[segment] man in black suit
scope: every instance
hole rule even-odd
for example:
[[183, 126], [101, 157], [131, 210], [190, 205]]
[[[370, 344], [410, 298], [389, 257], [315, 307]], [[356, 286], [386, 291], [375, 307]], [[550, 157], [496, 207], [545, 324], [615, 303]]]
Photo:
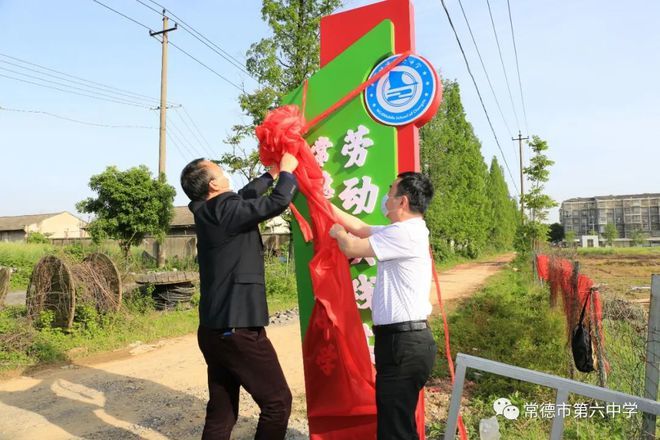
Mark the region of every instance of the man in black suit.
[[[191, 201], [189, 207], [194, 215], [196, 230], [201, 294], [199, 313], [198, 343], [208, 366], [209, 399], [202, 439], [229, 439], [238, 416], [240, 386], [249, 392], [261, 410], [255, 439], [275, 440], [284, 438], [290, 413], [292, 397], [276, 354], [264, 328], [269, 321], [264, 282], [263, 246], [258, 227], [259, 223], [282, 213], [290, 203], [297, 189], [297, 183], [293, 173], [299, 161], [287, 152], [280, 163], [236, 193], [232, 191], [229, 176], [215, 163], [202, 159], [193, 160], [182, 171], [180, 184]], [[262, 196], [271, 186], [278, 173], [280, 177], [269, 196]]]

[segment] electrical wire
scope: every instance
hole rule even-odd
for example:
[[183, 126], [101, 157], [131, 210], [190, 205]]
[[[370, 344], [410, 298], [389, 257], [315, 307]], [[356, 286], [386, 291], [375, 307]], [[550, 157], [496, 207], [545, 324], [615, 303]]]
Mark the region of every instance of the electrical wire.
[[188, 118], [193, 126], [197, 131], [210, 150], [213, 151], [213, 149], [210, 144], [197, 125], [194, 121], [194, 120], [190, 115], [186, 109], [186, 107], [182, 105], [180, 108]]
[[172, 42], [168, 40], [168, 44], [175, 48], [189, 57], [222, 79], [243, 93], [243, 89], [239, 86], [216, 71], [192, 55]]
[[174, 131], [173, 133], [183, 146], [187, 149], [194, 155], [198, 155], [205, 156], [205, 153], [195, 145], [195, 143], [190, 141], [189, 139], [178, 126], [174, 122], [170, 116], [167, 116], [167, 122], [172, 130]]
[[510, 4], [510, 0], [507, 0], [507, 4], [509, 20], [510, 24], [512, 41], [514, 50], [516, 65], [517, 74], [519, 87], [522, 106], [524, 118], [525, 126], [527, 134], [529, 133], [527, 118], [525, 102], [524, 98], [519, 65], [519, 59], [517, 51], [517, 47], [515, 37]]
[[183, 152], [180, 147], [174, 139], [169, 131], [167, 131], [166, 134], [170, 141], [172, 143], [179, 154], [184, 161], [188, 160], [190, 157], [194, 157], [194, 155], [193, 155], [186, 157], [186, 156]]
[[[243, 89], [201, 61], [172, 42], [168, 40], [168, 44], [175, 48], [194, 60], [201, 65], [216, 75], [242, 92], [243, 92]], [[98, 4], [139, 25], [147, 29], [151, 32], [153, 32], [149, 27], [126, 15], [112, 8], [97, 0], [91, 0]], [[152, 35], [152, 36], [158, 40], [158, 38]]]
[[505, 156], [487, 110], [474, 76], [472, 72], [468, 61], [461, 42], [454, 25], [444, 0], [440, 0], [454, 34], [465, 63], [467, 69], [477, 93], [478, 97], [492, 133], [494, 137], [496, 144], [499, 150], [512, 183], [518, 195], [520, 192], [516, 184]]
[[119, 97], [115, 95], [109, 95], [105, 93], [95, 91], [82, 88], [64, 83], [43, 78], [18, 71], [2, 67], [0, 67], [0, 71], [1, 70], [15, 74], [32, 79], [64, 87], [67, 87], [76, 90], [82, 91], [87, 93], [91, 93], [95, 96], [100, 96], [114, 99], [125, 104], [141, 106], [148, 108], [144, 103], [139, 102]]
[[200, 146], [200, 150], [204, 151], [210, 155], [207, 157], [213, 157], [214, 153], [208, 148], [206, 146], [196, 133], [190, 126], [176, 107], [175, 112], [179, 118], [183, 123], [189, 133], [191, 133], [196, 142], [196, 144]]
[[517, 126], [520, 127], [520, 126], [512, 95], [506, 70], [498, 37], [495, 26], [491, 8], [490, 4], [490, 0], [486, 0], [493, 30], [498, 50], [499, 56], [503, 70], [506, 84], [509, 96], [514, 114], [516, 121]]
[[512, 133], [501, 108], [500, 104], [489, 76], [475, 38], [461, 0], [458, 0], [460, 8], [469, 32], [472, 41], [479, 59], [482, 68], [500, 115], [510, 137], [513, 137]]
[[142, 129], [159, 129], [153, 126], [129, 125], [117, 125], [97, 123], [86, 121], [76, 119], [60, 115], [46, 111], [10, 108], [0, 106], [0, 111], [14, 112], [19, 113], [27, 113], [44, 115], [63, 120], [84, 125], [99, 127], [110, 128], [119, 128]]
[[152, 29], [148, 26], [122, 13], [101, 2], [97, 0], [91, 0], [94, 2], [115, 13], [123, 17], [144, 28], [152, 32]]
[[[178, 16], [172, 11], [161, 4], [153, 0], [147, 0], [151, 3], [156, 5], [171, 15], [184, 30], [197, 38], [201, 41], [202, 40], [211, 45], [217, 50], [218, 54], [248, 75], [252, 76], [246, 69], [244, 63], [234, 57], [228, 52], [198, 31]], [[143, 4], [141, 0], [136, 0], [140, 3]]]
[[[47, 67], [12, 56], [0, 52], [0, 56], [41, 69], [56, 73], [64, 76], [95, 85], [109, 90], [113, 90], [117, 92], [121, 92], [128, 95], [132, 95], [138, 98], [143, 98], [146, 100], [159, 102], [159, 100], [149, 96], [101, 83], [93, 81], [73, 75]], [[15, 64], [0, 60], [2, 62], [18, 66]], [[25, 66], [21, 68], [27, 69]]]
[[150, 107], [145, 105], [133, 104], [113, 99], [103, 98], [98, 96], [90, 95], [69, 90], [61, 89], [57, 87], [50, 86], [19, 78], [16, 78], [8, 75], [0, 74], [0, 77], [2, 77], [26, 83], [38, 86], [45, 88], [56, 90], [67, 93], [82, 96], [88, 97], [94, 99], [110, 102], [126, 105], [147, 109], [150, 109]]

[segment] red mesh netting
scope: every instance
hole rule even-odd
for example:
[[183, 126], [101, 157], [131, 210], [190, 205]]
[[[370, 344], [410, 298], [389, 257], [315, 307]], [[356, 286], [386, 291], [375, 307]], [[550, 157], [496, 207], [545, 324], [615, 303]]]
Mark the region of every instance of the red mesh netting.
[[[585, 275], [574, 272], [573, 265], [569, 260], [553, 256], [537, 255], [536, 260], [539, 279], [549, 282], [550, 294], [550, 302], [553, 307], [557, 306], [558, 299], [561, 295], [563, 309], [566, 321], [567, 338], [570, 344], [572, 332], [578, 323], [581, 311], [590, 292], [591, 292], [591, 299], [585, 310], [584, 325], [591, 330], [592, 341], [597, 342], [604, 348], [604, 335], [602, 323], [602, 305], [599, 291], [593, 288], [593, 281]], [[598, 330], [599, 342], [593, 331]], [[605, 359], [605, 368], [610, 369]], [[591, 305], [593, 303], [593, 311]]]

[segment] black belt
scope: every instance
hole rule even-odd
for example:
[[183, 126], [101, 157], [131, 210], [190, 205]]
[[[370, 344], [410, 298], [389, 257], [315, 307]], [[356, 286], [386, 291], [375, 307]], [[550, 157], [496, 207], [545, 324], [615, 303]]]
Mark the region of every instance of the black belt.
[[384, 335], [396, 333], [415, 331], [423, 330], [428, 328], [428, 324], [426, 320], [422, 320], [418, 321], [409, 321], [383, 325], [377, 325], [373, 326], [373, 331], [375, 335]]

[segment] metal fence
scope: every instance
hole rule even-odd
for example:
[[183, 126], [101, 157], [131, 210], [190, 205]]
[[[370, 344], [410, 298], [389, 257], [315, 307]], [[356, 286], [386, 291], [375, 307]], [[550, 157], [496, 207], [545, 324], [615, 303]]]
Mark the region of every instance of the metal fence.
[[[598, 400], [620, 404], [635, 404], [637, 409], [645, 413], [653, 415], [660, 415], [660, 403], [652, 400], [615, 391], [580, 382], [481, 358], [460, 353], [456, 357], [456, 367], [455, 380], [452, 393], [444, 438], [446, 440], [454, 440], [456, 432], [457, 421], [467, 368], [470, 368], [518, 380], [552, 388], [557, 390], [555, 406], [567, 404], [569, 394], [577, 394]], [[564, 416], [560, 413], [556, 413], [551, 426], [550, 440], [558, 440], [562, 438], [564, 426]]]

